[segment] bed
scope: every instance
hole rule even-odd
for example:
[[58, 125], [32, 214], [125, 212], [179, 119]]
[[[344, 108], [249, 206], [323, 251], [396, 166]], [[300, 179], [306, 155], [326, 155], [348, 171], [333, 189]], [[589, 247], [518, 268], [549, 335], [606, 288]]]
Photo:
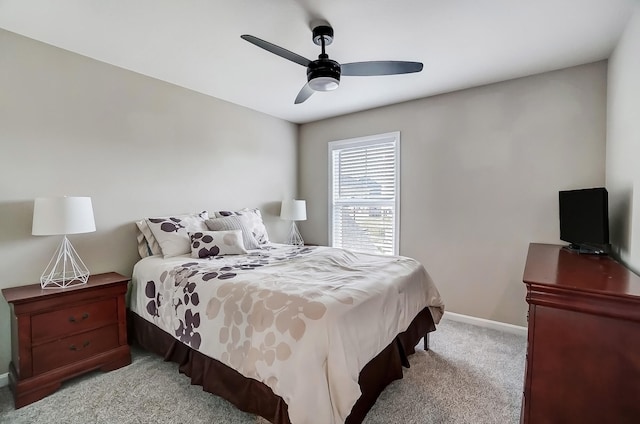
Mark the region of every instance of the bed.
[[321, 246], [289, 246], [266, 242], [242, 254], [210, 255], [201, 258], [190, 255], [154, 255], [143, 258], [134, 267], [130, 297], [130, 336], [141, 346], [180, 364], [179, 369], [205, 390], [225, 398], [241, 409], [261, 416], [275, 424], [360, 423], [381, 391], [393, 380], [402, 378], [402, 367], [420, 339], [435, 328], [443, 313], [443, 304], [437, 289], [423, 266], [411, 258], [363, 254]]

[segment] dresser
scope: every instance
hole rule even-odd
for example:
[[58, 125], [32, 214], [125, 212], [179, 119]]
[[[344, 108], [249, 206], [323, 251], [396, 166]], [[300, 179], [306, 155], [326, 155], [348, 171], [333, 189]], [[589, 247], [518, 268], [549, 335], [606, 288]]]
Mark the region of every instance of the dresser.
[[38, 284], [3, 289], [2, 293], [10, 306], [11, 314], [12, 361], [9, 368], [9, 385], [14, 397], [15, 407], [19, 408], [40, 399], [57, 390], [62, 381], [95, 369], [109, 371], [131, 363], [130, 349], [127, 343], [125, 297], [129, 279], [114, 272], [89, 276], [87, 284], [60, 289], [44, 289]]
[[628, 269], [609, 257], [578, 254], [556, 245], [530, 244], [523, 278], [527, 291], [526, 299], [529, 305], [527, 354], [521, 422], [529, 424], [548, 423], [617, 423], [640, 423], [640, 278]]

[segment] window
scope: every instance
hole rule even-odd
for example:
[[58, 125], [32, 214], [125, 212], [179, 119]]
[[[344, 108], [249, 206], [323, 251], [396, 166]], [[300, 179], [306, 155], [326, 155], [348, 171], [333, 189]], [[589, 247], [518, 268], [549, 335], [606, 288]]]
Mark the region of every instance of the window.
[[393, 255], [398, 253], [399, 203], [399, 155], [400, 133], [395, 132], [385, 134], [332, 142], [329, 143], [329, 237], [331, 246], [350, 249], [355, 251]]

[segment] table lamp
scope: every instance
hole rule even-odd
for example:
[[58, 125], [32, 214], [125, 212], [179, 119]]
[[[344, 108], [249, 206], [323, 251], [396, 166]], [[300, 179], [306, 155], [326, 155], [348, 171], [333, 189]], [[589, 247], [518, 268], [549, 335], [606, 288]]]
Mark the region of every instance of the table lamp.
[[282, 202], [280, 218], [284, 220], [290, 220], [292, 222], [288, 238], [286, 242], [287, 244], [303, 246], [304, 242], [300, 233], [299, 232], [295, 222], [298, 221], [302, 221], [306, 220], [306, 202], [303, 200], [286, 200]]
[[32, 228], [32, 235], [63, 235], [62, 241], [43, 273], [40, 280], [42, 288], [64, 288], [69, 286], [85, 284], [89, 276], [89, 271], [67, 238], [67, 234], [74, 234], [92, 232], [96, 230], [91, 199], [90, 197], [53, 197], [49, 198], [35, 198]]

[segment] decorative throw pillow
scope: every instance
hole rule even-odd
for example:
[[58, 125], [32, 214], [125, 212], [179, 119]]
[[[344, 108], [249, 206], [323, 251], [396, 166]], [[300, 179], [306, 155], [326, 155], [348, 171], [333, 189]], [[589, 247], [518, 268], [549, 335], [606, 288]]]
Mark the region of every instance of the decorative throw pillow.
[[136, 232], [137, 246], [138, 252], [140, 257], [143, 258], [150, 256], [151, 256], [151, 253], [145, 238], [143, 234], [138, 230]]
[[244, 208], [238, 211], [218, 211], [214, 212], [215, 216], [219, 218], [221, 217], [236, 216], [244, 216], [248, 218], [249, 222], [249, 228], [254, 237], [259, 244], [265, 244], [269, 243], [269, 239], [267, 231], [263, 221], [261, 213], [258, 208]]
[[142, 258], [152, 255], [158, 255], [162, 254], [161, 248], [147, 224], [146, 220], [140, 220], [135, 223], [138, 231], [137, 232], [138, 250], [141, 257]]
[[211, 256], [247, 254], [247, 250], [245, 249], [241, 230], [230, 230], [228, 231], [205, 231], [192, 233], [188, 232], [191, 243], [191, 256], [194, 258], [203, 258]]
[[158, 243], [165, 258], [176, 256], [183, 254], [190, 253], [191, 250], [188, 232], [206, 231], [208, 229], [204, 221], [208, 219], [208, 213], [204, 211], [198, 214], [180, 215], [171, 217], [151, 218], [146, 219], [147, 224]]
[[219, 218], [207, 219], [206, 224], [209, 230], [216, 231], [241, 230], [242, 232], [243, 244], [246, 249], [259, 249], [260, 247], [257, 241], [250, 230], [248, 217], [236, 215]]

